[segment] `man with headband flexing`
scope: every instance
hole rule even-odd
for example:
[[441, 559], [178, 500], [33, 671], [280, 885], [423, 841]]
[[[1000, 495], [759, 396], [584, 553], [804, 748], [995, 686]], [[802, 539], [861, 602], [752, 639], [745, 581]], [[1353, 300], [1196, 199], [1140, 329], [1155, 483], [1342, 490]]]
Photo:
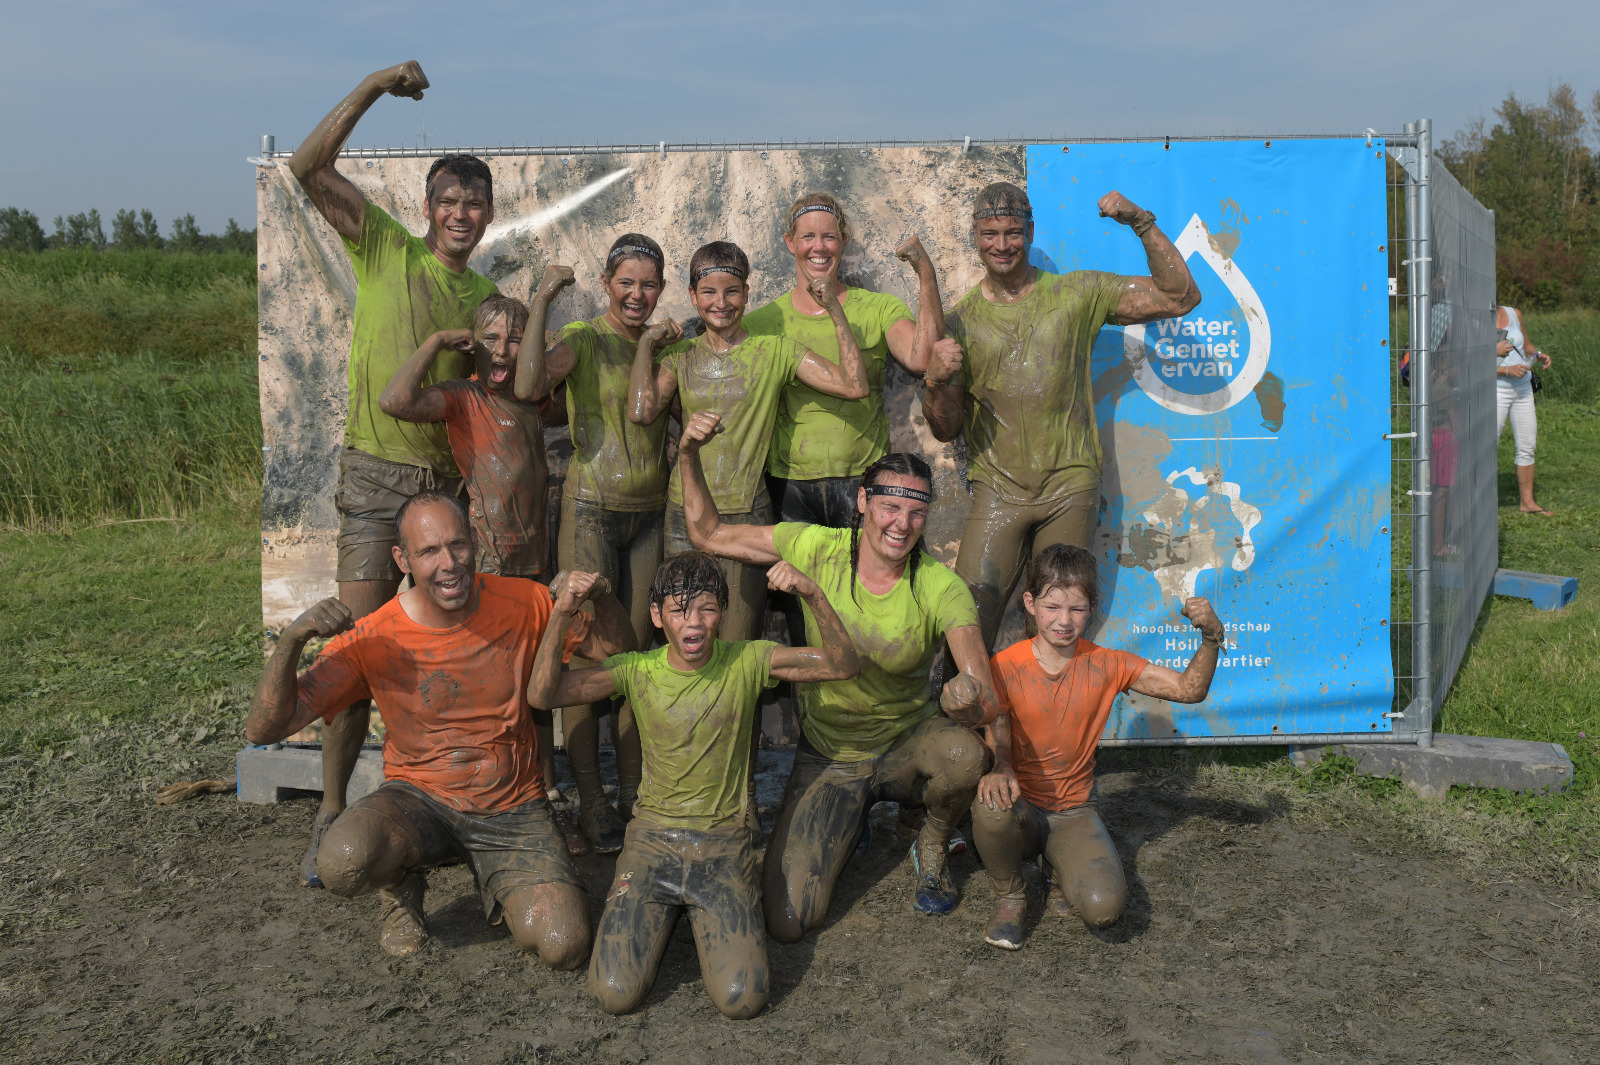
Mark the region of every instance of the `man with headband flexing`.
[[[906, 453], [888, 453], [862, 472], [855, 519], [847, 530], [813, 524], [735, 525], [723, 520], [707, 485], [700, 456], [720, 425], [716, 414], [704, 410], [688, 418], [680, 442], [679, 467], [691, 537], [696, 547], [757, 566], [787, 561], [820, 585], [859, 655], [860, 673], [852, 679], [799, 685], [803, 735], [764, 861], [763, 903], [768, 933], [781, 942], [796, 942], [824, 920], [838, 878], [861, 836], [871, 804], [881, 800], [926, 805], [927, 817], [912, 848], [915, 909], [926, 914], [947, 914], [960, 899], [946, 868], [950, 833], [971, 804], [989, 761], [989, 750], [970, 727], [998, 713], [973, 599], [965, 584], [923, 550], [921, 535], [932, 499], [932, 475], [925, 461]], [[933, 704], [930, 667], [945, 644], [962, 672], [946, 685], [939, 705]], [[805, 610], [807, 644], [815, 645], [825, 636], [810, 605]]]
[[973, 211], [973, 239], [987, 275], [946, 316], [947, 339], [937, 344], [925, 378], [923, 411], [936, 438], [949, 442], [964, 428], [973, 498], [955, 567], [977, 599], [985, 647], [993, 646], [1000, 620], [1034, 544], [1064, 543], [1088, 548], [1097, 520], [1100, 449], [1090, 377], [1091, 348], [1102, 324], [1135, 324], [1184, 315], [1200, 303], [1200, 293], [1181, 254], [1155, 224], [1155, 217], [1113, 190], [1098, 201], [1101, 214], [1131, 227], [1145, 247], [1151, 275], [1133, 278], [1094, 270], [1055, 275], [1032, 267], [1027, 257], [1034, 233], [1031, 206], [1023, 189], [1001, 181], [980, 190]]

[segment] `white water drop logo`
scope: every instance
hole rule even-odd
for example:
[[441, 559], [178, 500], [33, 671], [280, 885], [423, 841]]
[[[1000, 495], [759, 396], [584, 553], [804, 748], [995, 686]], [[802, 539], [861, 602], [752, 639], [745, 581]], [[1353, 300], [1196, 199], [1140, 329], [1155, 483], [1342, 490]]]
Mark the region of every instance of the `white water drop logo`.
[[1221, 388], [1197, 392], [1178, 389], [1167, 380], [1175, 369], [1178, 373], [1191, 367], [1182, 363], [1172, 366], [1174, 357], [1206, 359], [1232, 344], [1236, 353], [1238, 340], [1213, 331], [1205, 341], [1182, 347], [1196, 349], [1192, 356], [1168, 338], [1178, 336], [1179, 320], [1173, 319], [1155, 323], [1158, 335], [1155, 345], [1146, 344], [1147, 325], [1129, 325], [1124, 330], [1124, 356], [1133, 367], [1135, 380], [1149, 397], [1168, 410], [1189, 415], [1215, 414], [1229, 408], [1251, 394], [1267, 369], [1271, 345], [1270, 324], [1257, 291], [1232, 260], [1216, 251], [1205, 223], [1196, 213], [1174, 243], [1187, 262], [1198, 255], [1221, 279], [1238, 304], [1248, 331], [1248, 355], [1235, 373], [1221, 357], [1211, 366], [1223, 368], [1215, 377]]

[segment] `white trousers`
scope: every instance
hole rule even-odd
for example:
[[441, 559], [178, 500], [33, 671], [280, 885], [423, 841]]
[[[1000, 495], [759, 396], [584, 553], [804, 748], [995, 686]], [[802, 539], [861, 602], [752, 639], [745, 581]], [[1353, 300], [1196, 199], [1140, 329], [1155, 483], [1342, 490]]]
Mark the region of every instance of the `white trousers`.
[[1530, 384], [1525, 378], [1513, 381], [1502, 378], [1497, 384], [1497, 439], [1502, 435], [1509, 415], [1515, 443], [1515, 466], [1527, 466], [1534, 464], [1537, 429], [1534, 395]]

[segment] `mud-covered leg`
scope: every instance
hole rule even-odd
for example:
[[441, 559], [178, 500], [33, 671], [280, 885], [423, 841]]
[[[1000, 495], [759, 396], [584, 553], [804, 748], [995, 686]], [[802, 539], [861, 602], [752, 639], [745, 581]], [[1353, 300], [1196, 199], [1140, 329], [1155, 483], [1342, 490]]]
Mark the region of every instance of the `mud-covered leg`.
[[390, 955], [403, 956], [421, 949], [428, 939], [423, 900], [425, 878], [414, 869], [436, 855], [427, 854], [422, 839], [434, 833], [418, 832], [405, 800], [381, 790], [342, 813], [328, 830], [317, 858], [317, 870], [322, 884], [332, 893], [348, 898], [378, 891], [382, 900], [380, 945]]
[[1049, 815], [1049, 836], [1045, 846], [1045, 853], [1065, 897], [1087, 925], [1096, 928], [1108, 926], [1120, 917], [1126, 904], [1127, 886], [1121, 860], [1094, 805], [1083, 805], [1061, 813]]
[[1026, 899], [1025, 881], [1021, 872], [1021, 861], [1040, 855], [1045, 832], [1042, 816], [1024, 799], [1018, 799], [1009, 810], [995, 810], [976, 802], [972, 808], [974, 840], [991, 880], [996, 896], [995, 909], [982, 934], [986, 943], [1006, 949], [1018, 949], [1022, 941], [1022, 922]]
[[966, 521], [954, 571], [968, 584], [976, 601], [985, 647], [992, 651], [994, 640], [1008, 602], [1022, 571], [1033, 520], [1026, 510], [1002, 503], [993, 491], [983, 483], [972, 484], [973, 500]]
[[559, 971], [577, 969], [589, 954], [591, 939], [587, 894], [580, 888], [569, 884], [552, 883], [515, 888], [501, 899], [505, 922], [515, 940], [523, 950], [536, 953], [545, 965]]
[[852, 853], [863, 826], [863, 813], [870, 799], [872, 762], [838, 763], [823, 760], [819, 754], [798, 753], [778, 817], [767, 847], [762, 880], [762, 904], [768, 933], [779, 942], [794, 943], [824, 920], [838, 878]]
[[753, 849], [746, 844], [731, 862], [704, 863], [701, 867], [715, 883], [690, 884], [698, 903], [689, 911], [705, 986], [715, 1006], [730, 1019], [746, 1019], [759, 1013], [770, 995], [770, 975]]
[[596, 932], [589, 970], [588, 985], [591, 996], [602, 1009], [613, 1014], [627, 1013], [639, 1006], [652, 988], [661, 960], [683, 908], [651, 897], [649, 865], [630, 849], [625, 849], [617, 864], [617, 873]]
[[940, 715], [926, 720], [899, 738], [885, 755], [874, 782], [879, 796], [901, 802], [922, 802], [928, 813], [911, 853], [918, 882], [913, 906], [921, 912], [937, 915], [950, 912], [960, 899], [947, 870], [948, 843], [955, 826], [971, 807], [980, 779], [989, 766], [990, 752], [975, 733]]
[[[640, 651], [649, 649], [654, 633], [649, 611], [649, 589], [662, 558], [663, 534], [661, 513], [640, 516], [638, 527], [620, 555], [620, 579], [614, 583], [623, 606], [628, 612]], [[619, 783], [618, 809], [625, 816], [630, 815], [642, 775], [642, 754], [631, 706], [624, 702], [617, 712], [617, 752]]]

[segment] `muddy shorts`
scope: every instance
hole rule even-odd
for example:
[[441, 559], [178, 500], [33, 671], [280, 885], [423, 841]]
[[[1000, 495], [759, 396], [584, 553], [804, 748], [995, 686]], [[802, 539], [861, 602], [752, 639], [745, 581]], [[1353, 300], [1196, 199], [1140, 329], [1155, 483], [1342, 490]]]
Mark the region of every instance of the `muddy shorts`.
[[823, 921], [838, 877], [860, 839], [870, 805], [883, 800], [927, 806], [929, 826], [947, 834], [968, 810], [990, 759], [988, 749], [973, 731], [938, 713], [903, 733], [882, 755], [859, 761], [831, 761], [802, 737], [766, 854], [763, 887], [769, 929], [790, 942]]
[[1004, 503], [992, 488], [980, 482], [972, 482], [972, 503], [965, 524], [954, 572], [967, 583], [976, 601], [985, 647], [991, 650], [1003, 616], [1024, 567], [1037, 549], [1057, 543], [1089, 549], [1098, 521], [1098, 489], [1084, 490], [1053, 500], [1028, 505]]
[[[729, 643], [759, 638], [764, 626], [768, 587], [766, 578], [767, 566], [752, 565], [729, 559], [720, 559], [729, 587], [729, 603], [721, 622], [718, 638]], [[685, 513], [682, 508], [669, 502], [665, 514], [665, 556], [692, 549]], [[773, 509], [764, 485], [759, 492], [750, 511], [721, 515], [721, 522], [732, 525], [773, 525]]]
[[648, 603], [649, 589], [662, 559], [663, 511], [620, 511], [606, 509], [597, 504], [573, 498], [569, 493], [562, 499], [560, 528], [557, 540], [558, 569], [600, 573], [610, 581], [618, 599], [629, 614], [640, 648], [648, 648], [653, 632]]
[[859, 475], [808, 480], [794, 480], [768, 476], [769, 491], [777, 509], [780, 521], [815, 524], [833, 528], [849, 528], [856, 512], [857, 497], [861, 479]]
[[456, 810], [404, 781], [389, 781], [351, 806], [347, 814], [361, 809], [384, 818], [410, 838], [421, 858], [411, 868], [428, 869], [460, 858], [472, 867], [487, 919], [499, 924], [504, 897], [520, 888], [556, 883], [584, 889], [562, 838], [553, 823], [548, 799], [536, 799], [499, 814], [477, 815]]
[[341, 452], [335, 502], [339, 518], [336, 578], [338, 582], [377, 580], [399, 581], [402, 576], [392, 557], [391, 548], [398, 543], [393, 521], [400, 507], [411, 497], [424, 490], [431, 489], [462, 496], [463, 480], [444, 476], [427, 467], [393, 462], [347, 447]]
[[1026, 889], [1020, 862], [1043, 857], [1051, 870], [1052, 877], [1082, 918], [1091, 925], [1104, 926], [1119, 917], [1126, 901], [1127, 887], [1121, 860], [1105, 828], [1094, 799], [1058, 812], [1047, 811], [1020, 797], [1008, 811], [992, 811], [979, 802], [972, 805], [974, 841], [999, 896], [1021, 897]]
[[732, 1016], [751, 1016], [765, 1004], [770, 984], [756, 857], [749, 831], [743, 823], [705, 830], [668, 827], [637, 818], [630, 822], [596, 934], [590, 969], [590, 989], [602, 1007], [614, 1013], [632, 1010], [648, 993], [678, 918], [688, 913], [707, 991], [721, 1011]]

